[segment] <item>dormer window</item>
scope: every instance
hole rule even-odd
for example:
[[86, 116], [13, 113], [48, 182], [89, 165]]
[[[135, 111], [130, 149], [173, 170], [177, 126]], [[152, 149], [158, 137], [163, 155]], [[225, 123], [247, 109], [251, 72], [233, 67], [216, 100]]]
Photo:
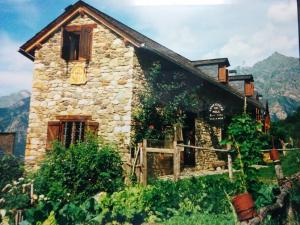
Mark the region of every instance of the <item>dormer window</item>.
[[84, 25], [80, 26], [67, 26], [63, 29], [62, 36], [63, 34], [62, 47], [62, 58], [68, 61], [84, 60], [89, 61], [91, 57], [92, 43], [92, 35], [93, 27], [95, 27], [95, 25]]

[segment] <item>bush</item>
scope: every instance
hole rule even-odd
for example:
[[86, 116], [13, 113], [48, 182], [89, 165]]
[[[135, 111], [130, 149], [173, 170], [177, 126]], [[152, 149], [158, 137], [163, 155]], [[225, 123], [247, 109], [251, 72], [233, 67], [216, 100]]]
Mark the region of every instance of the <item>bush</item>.
[[283, 171], [285, 176], [290, 176], [298, 172], [300, 172], [300, 151], [296, 150], [295, 151], [291, 151], [287, 152], [286, 156], [282, 158], [282, 165]]
[[0, 191], [6, 185], [10, 183], [14, 180], [16, 180], [22, 176], [24, 171], [23, 163], [24, 162], [12, 155], [2, 155], [4, 156], [0, 156]]
[[100, 202], [102, 210], [101, 217], [105, 219], [101, 222], [108, 222], [115, 221], [119, 223], [125, 223], [140, 224], [145, 221], [152, 222], [162, 222], [174, 216], [181, 216], [192, 215], [196, 213], [213, 214], [230, 214], [232, 213], [230, 205], [225, 193], [231, 194], [236, 192], [239, 187], [230, 181], [223, 175], [217, 175], [213, 176], [210, 176], [186, 179], [177, 182], [169, 181], [158, 181], [151, 185], [145, 186], [137, 186], [129, 187], [104, 198]]
[[16, 209], [23, 209], [29, 207], [30, 203], [30, 198], [29, 194], [30, 186], [30, 181], [25, 179], [22, 177], [17, 180], [18, 181], [15, 180], [9, 184], [5, 185], [1, 192], [1, 198], [0, 205], [0, 209], [5, 209], [8, 211]]
[[231, 214], [225, 214], [227, 215], [221, 214], [212, 214], [200, 213], [196, 213], [189, 216], [175, 216], [171, 218], [164, 223], [166, 225], [183, 225], [181, 224], [188, 225], [208, 225], [206, 224], [213, 225], [234, 224], [234, 220]]
[[34, 183], [37, 194], [44, 194], [52, 201], [60, 201], [64, 203], [71, 201], [75, 203], [81, 203], [93, 195], [101, 191], [104, 191], [110, 193], [120, 190], [123, 186], [123, 178], [122, 163], [120, 155], [112, 145], [105, 145], [93, 137], [88, 137], [86, 141], [73, 145], [67, 149], [58, 143], [54, 144], [54, 148], [49, 154], [41, 166], [40, 170], [36, 174]]

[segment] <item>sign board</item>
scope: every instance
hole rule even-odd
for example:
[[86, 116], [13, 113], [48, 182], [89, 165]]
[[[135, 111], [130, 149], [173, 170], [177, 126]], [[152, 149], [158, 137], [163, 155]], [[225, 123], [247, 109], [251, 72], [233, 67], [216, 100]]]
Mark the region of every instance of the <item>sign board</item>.
[[86, 76], [84, 65], [77, 65], [73, 67], [70, 74], [70, 78], [69, 80], [70, 84], [78, 85], [85, 84], [86, 84], [87, 80], [87, 74]]
[[224, 108], [222, 104], [218, 103], [215, 103], [211, 104], [209, 108], [209, 112], [208, 116], [210, 121], [214, 122], [218, 122], [218, 121], [220, 122], [224, 120]]

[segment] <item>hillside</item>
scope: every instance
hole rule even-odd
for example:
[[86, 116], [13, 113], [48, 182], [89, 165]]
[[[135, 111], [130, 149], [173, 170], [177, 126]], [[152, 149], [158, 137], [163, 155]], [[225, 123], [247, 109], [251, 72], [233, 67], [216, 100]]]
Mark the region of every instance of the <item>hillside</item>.
[[0, 97], [0, 132], [16, 132], [15, 155], [19, 156], [20, 155], [24, 155], [25, 144], [26, 138], [26, 131], [28, 124], [28, 117], [30, 98], [30, 92], [26, 91], [21, 91], [8, 96]]
[[237, 67], [236, 69], [239, 74], [253, 74], [255, 82], [255, 89], [263, 95], [264, 99], [269, 100], [270, 111], [273, 120], [281, 119], [285, 119], [289, 115], [295, 112], [300, 105], [300, 72], [299, 59], [292, 57], [288, 57], [276, 52], [269, 57], [255, 64], [251, 67]]

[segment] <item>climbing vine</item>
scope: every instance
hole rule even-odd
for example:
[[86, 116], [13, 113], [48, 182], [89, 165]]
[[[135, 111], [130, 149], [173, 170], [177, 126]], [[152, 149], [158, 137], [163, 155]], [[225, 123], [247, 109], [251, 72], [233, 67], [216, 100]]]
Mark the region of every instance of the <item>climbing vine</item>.
[[257, 170], [252, 166], [261, 163], [262, 158], [260, 150], [265, 149], [268, 145], [267, 137], [262, 131], [262, 124], [257, 122], [248, 115], [247, 114], [243, 114], [232, 118], [231, 124], [229, 125], [227, 133], [229, 137], [222, 143], [229, 143], [235, 151], [236, 155], [235, 166], [242, 171], [242, 175], [245, 181], [245, 185], [250, 192], [258, 190], [257, 175]]
[[143, 138], [152, 139], [157, 139], [162, 140], [169, 134], [172, 132], [172, 125], [179, 123], [183, 125], [186, 110], [197, 112], [197, 106], [201, 104], [199, 96], [200, 85], [191, 84], [191, 80], [187, 79], [186, 74], [177, 71], [163, 72], [161, 62], [154, 62], [150, 68], [149, 72], [146, 76], [147, 85], [144, 91], [139, 94], [139, 98], [140, 106], [135, 111], [133, 116], [136, 123], [135, 128], [135, 143], [140, 142]]

